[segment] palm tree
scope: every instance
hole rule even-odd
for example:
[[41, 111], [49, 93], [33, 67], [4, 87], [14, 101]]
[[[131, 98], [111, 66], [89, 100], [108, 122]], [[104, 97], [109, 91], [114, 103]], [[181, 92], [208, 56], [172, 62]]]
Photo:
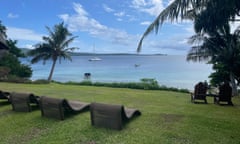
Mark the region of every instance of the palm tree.
[[222, 29], [218, 29], [216, 32], [204, 35], [199, 33], [191, 37], [192, 38], [188, 41], [192, 44], [196, 44], [197, 45], [193, 46], [189, 53], [188, 52], [187, 60], [199, 61], [203, 60], [207, 60], [209, 64], [213, 64], [213, 68], [215, 72], [211, 74], [212, 81], [219, 83], [223, 82], [224, 81], [230, 81], [233, 88], [233, 94], [236, 95], [237, 93], [237, 86], [235, 82], [235, 79], [239, 81], [240, 61], [240, 26], [234, 33], [230, 33], [230, 29], [229, 25], [225, 25]]
[[174, 0], [170, 5], [161, 12], [158, 16], [150, 25], [144, 33], [139, 42], [137, 50], [139, 52], [141, 49], [144, 38], [152, 32], [154, 31], [157, 33], [160, 26], [167, 20], [174, 21], [186, 19], [191, 19], [194, 23], [194, 27], [196, 34], [191, 39], [199, 44], [192, 48], [188, 55], [188, 60], [196, 60], [194, 61], [208, 60], [216, 67], [220, 65], [224, 67], [225, 72], [227, 71], [232, 82], [235, 82], [234, 78], [240, 81], [239, 66], [240, 68], [239, 51], [239, 45], [240, 47], [239, 37], [240, 35], [235, 35], [240, 32], [237, 32], [233, 35], [231, 35], [226, 27], [228, 27], [230, 21], [240, 21], [235, 17], [240, 15], [240, 1], [238, 0], [180, 0]]
[[[149, 26], [144, 33], [139, 42], [138, 46], [137, 51], [140, 52], [144, 38], [152, 32], [154, 31], [157, 33], [160, 26], [166, 21], [171, 20], [169, 21], [174, 21], [186, 19], [190, 19], [194, 21], [194, 25], [196, 33], [201, 32], [212, 32], [221, 27], [230, 21], [236, 21], [236, 15], [240, 16], [240, 1], [238, 0], [174, 0], [171, 4], [166, 7]], [[194, 16], [193, 17], [189, 17], [189, 13], [194, 14]]]
[[51, 60], [53, 61], [50, 73], [48, 79], [48, 81], [51, 81], [54, 70], [57, 61], [58, 59], [60, 63], [62, 58], [65, 59], [72, 60], [70, 54], [69, 56], [69, 52], [74, 50], [78, 48], [74, 47], [68, 47], [71, 42], [76, 38], [76, 36], [72, 37], [72, 35], [64, 25], [63, 21], [62, 23], [58, 24], [54, 26], [53, 30], [52, 30], [48, 27], [46, 27], [49, 33], [49, 35], [48, 37], [44, 36], [43, 38], [44, 42], [36, 45], [36, 48], [30, 51], [28, 55], [33, 56], [31, 63], [35, 63], [41, 60], [43, 60], [44, 65], [46, 61], [50, 59]]

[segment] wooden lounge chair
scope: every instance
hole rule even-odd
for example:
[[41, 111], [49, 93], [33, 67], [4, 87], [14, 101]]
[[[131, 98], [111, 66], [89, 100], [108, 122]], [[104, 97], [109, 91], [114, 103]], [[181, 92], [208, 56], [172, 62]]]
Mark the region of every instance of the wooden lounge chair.
[[5, 99], [9, 101], [11, 100], [9, 100], [10, 96], [10, 93], [9, 92], [1, 91], [0, 89], [0, 99]]
[[207, 89], [206, 85], [204, 83], [200, 82], [199, 83], [195, 85], [194, 92], [195, 93], [191, 93], [191, 102], [195, 103], [197, 99], [198, 100], [203, 100], [205, 104], [206, 103], [207, 103], [206, 95]]
[[28, 112], [32, 111], [33, 107], [34, 107], [38, 108], [39, 104], [39, 96], [35, 96], [34, 94], [30, 93], [18, 93], [14, 92], [10, 94], [10, 99], [12, 106], [13, 110], [15, 111], [24, 112]]
[[134, 116], [141, 115], [141, 113], [139, 110], [133, 109], [129, 109], [125, 108], [121, 105], [115, 105], [96, 103], [92, 103], [90, 107], [91, 117], [91, 124], [94, 126], [103, 127], [113, 129], [120, 130], [123, 128], [123, 124], [128, 121]]
[[76, 113], [81, 112], [85, 110], [89, 109], [90, 104], [78, 101], [69, 101], [65, 99], [52, 98], [44, 96], [40, 98], [40, 103], [41, 113], [43, 117], [55, 118], [56, 119], [64, 120], [66, 114]]
[[219, 93], [217, 98], [216, 96], [216, 100], [215, 100], [217, 104], [222, 104], [220, 103], [225, 102], [229, 105], [233, 105], [232, 100], [231, 102], [232, 94], [232, 87], [228, 84], [230, 83], [226, 82], [224, 84], [219, 87]]

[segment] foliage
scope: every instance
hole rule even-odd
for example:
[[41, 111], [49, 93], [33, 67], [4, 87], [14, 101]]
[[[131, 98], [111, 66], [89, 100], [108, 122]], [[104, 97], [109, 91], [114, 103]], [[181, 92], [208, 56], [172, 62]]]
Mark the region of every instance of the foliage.
[[215, 70], [215, 72], [211, 73], [210, 76], [209, 75], [211, 85], [216, 87], [220, 85], [218, 84], [220, 84], [225, 81], [230, 81], [230, 73], [227, 71], [226, 70], [224, 67], [224, 65], [220, 64], [214, 64], [213, 66], [213, 70]]
[[151, 90], [159, 90], [174, 91], [178, 92], [189, 93], [189, 90], [187, 89], [181, 89], [170, 87], [169, 87], [162, 85], [160, 86], [155, 79], [151, 79], [145, 78], [140, 80], [142, 81], [140, 82], [114, 82], [110, 83], [98, 82], [85, 81], [79, 82], [73, 82], [71, 81], [63, 83], [54, 81], [56, 82], [55, 83], [70, 85], [76, 85], [93, 86], [107, 87], [118, 88], [125, 88], [134, 89]]
[[[189, 39], [195, 44], [190, 51], [188, 55], [188, 60], [201, 61], [206, 60], [213, 65], [215, 71], [210, 77], [212, 78], [211, 82], [216, 86], [216, 82], [222, 81], [223, 79], [231, 81], [232, 84], [236, 92], [236, 87], [235, 80], [240, 80], [240, 33], [238, 29], [234, 34], [230, 34], [230, 29], [229, 22], [234, 22], [240, 14], [240, 0], [179, 0], [175, 0], [163, 10], [147, 29], [140, 40], [137, 51], [140, 51], [142, 44], [144, 38], [150, 33], [155, 30], [156, 34], [159, 28], [165, 21], [169, 20], [174, 21], [186, 19], [191, 19], [194, 23], [194, 27], [196, 34]], [[224, 74], [224, 77], [220, 77], [221, 74]]]
[[19, 81], [19, 79], [23, 79], [28, 78], [32, 76], [32, 70], [28, 65], [22, 64], [21, 63], [18, 59], [18, 57], [22, 57], [24, 56], [23, 53], [21, 53], [20, 49], [16, 46], [17, 42], [16, 40], [10, 40], [12, 39], [6, 40], [7, 38], [6, 30], [7, 30], [5, 26], [1, 24], [1, 20], [0, 22], [0, 35], [2, 39], [0, 39], [6, 41], [6, 45], [9, 47], [9, 51], [1, 57], [0, 64], [1, 67], [5, 67], [2, 72], [1, 78], [5, 77], [4, 78], [4, 80], [13, 81], [14, 78], [16, 78], [16, 81]]
[[10, 68], [3, 66], [1, 66], [0, 69], [0, 79], [7, 79], [7, 77], [10, 71]]
[[25, 56], [20, 49], [16, 46], [17, 42], [17, 40], [12, 40], [10, 39], [6, 41], [7, 44], [9, 48], [9, 52], [17, 57], [25, 57]]
[[149, 84], [154, 86], [155, 84], [157, 87], [158, 83], [156, 79], [148, 78], [143, 78], [139, 80], [143, 83]]
[[215, 32], [207, 34], [197, 34], [191, 37], [190, 42], [196, 45], [192, 47], [192, 48], [187, 57], [188, 60], [200, 61], [201, 60], [207, 60], [208, 62], [209, 63], [213, 65], [213, 70], [216, 70], [209, 76], [211, 79], [211, 84], [215, 86], [225, 81], [230, 81], [234, 90], [234, 96], [237, 92], [236, 88], [237, 89], [235, 81], [238, 80], [239, 83], [240, 77], [240, 73], [239, 75], [240, 69], [240, 29], [236, 29], [234, 33], [232, 33], [231, 34], [229, 25], [225, 25], [222, 29], [219, 29]]
[[7, 38], [6, 30], [7, 30], [5, 26], [3, 25], [1, 19], [0, 21], [0, 41], [2, 37], [2, 39], [5, 39]]
[[58, 98], [65, 98], [69, 100], [76, 100], [84, 102], [97, 102], [113, 104], [122, 104], [126, 107], [139, 109], [143, 114], [137, 117], [125, 124], [123, 130], [118, 131], [95, 127], [91, 126], [90, 112], [88, 111], [69, 117], [62, 121], [41, 117], [41, 110], [35, 110], [30, 113], [21, 113], [13, 112], [11, 104], [3, 104], [5, 100], [1, 100], [0, 115], [0, 123], [1, 127], [0, 132], [1, 143], [8, 144], [43, 144], [47, 143], [56, 144], [129, 144], [154, 144], [158, 143], [163, 144], [239, 144], [240, 118], [240, 97], [233, 97], [234, 107], [214, 105], [212, 97], [208, 97], [209, 104], [192, 104], [190, 101], [190, 95], [186, 93], [182, 93], [165, 91], [138, 90], [121, 88], [118, 89], [114, 88], [68, 85], [62, 85], [54, 83], [48, 84], [26, 84], [0, 83], [1, 89], [6, 91], [25, 92], [30, 92], [40, 96], [46, 96]]
[[27, 65], [21, 64], [17, 57], [10, 53], [5, 55], [1, 58], [0, 65], [1, 66], [8, 67], [10, 70], [9, 74], [18, 77], [24, 78], [28, 78], [32, 76], [32, 69]]
[[78, 48], [74, 47], [68, 47], [69, 45], [76, 37], [71, 37], [72, 35], [64, 25], [63, 21], [62, 23], [54, 25], [53, 30], [52, 30], [48, 27], [46, 27], [49, 33], [49, 36], [47, 37], [45, 36], [43, 37], [44, 43], [41, 43], [37, 44], [33, 50], [29, 51], [28, 55], [33, 57], [31, 61], [31, 63], [35, 63], [41, 60], [43, 60], [44, 65], [46, 61], [47, 60], [52, 60], [53, 62], [51, 69], [51, 70], [48, 77], [48, 81], [51, 81], [57, 59], [60, 63], [62, 58], [65, 59], [72, 60], [70, 54], [69, 56], [69, 52], [74, 50]]
[[1, 82], [5, 82], [16, 83], [20, 83], [18, 84], [22, 83], [21, 84], [25, 83], [29, 83], [32, 81], [27, 78], [20, 77], [15, 75], [8, 75], [7, 79], [2, 79]]

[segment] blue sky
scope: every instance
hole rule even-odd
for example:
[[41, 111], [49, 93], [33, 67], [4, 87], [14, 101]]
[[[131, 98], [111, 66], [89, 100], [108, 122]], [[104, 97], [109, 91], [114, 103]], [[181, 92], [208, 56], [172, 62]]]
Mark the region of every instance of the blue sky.
[[[95, 48], [95, 53], [136, 53], [136, 49], [140, 38], [148, 26], [155, 18], [172, 0], [36, 0], [1, 0], [0, 8], [1, 10], [0, 19], [7, 28], [7, 33], [8, 37], [14, 40], [18, 40], [18, 46], [21, 47], [31, 48], [36, 44], [42, 41], [42, 36], [49, 35], [46, 29], [46, 25], [51, 28], [56, 24], [58, 24], [63, 21], [74, 36], [79, 36], [71, 45], [72, 46], [80, 47], [79, 52], [93, 52]], [[157, 35], [153, 34], [149, 35], [144, 41], [141, 53], [146, 54], [162, 53], [172, 55], [178, 54], [185, 55], [189, 51], [191, 46], [187, 44], [187, 38], [194, 34], [193, 27], [191, 22], [184, 22], [174, 23], [166, 22], [161, 28]]]

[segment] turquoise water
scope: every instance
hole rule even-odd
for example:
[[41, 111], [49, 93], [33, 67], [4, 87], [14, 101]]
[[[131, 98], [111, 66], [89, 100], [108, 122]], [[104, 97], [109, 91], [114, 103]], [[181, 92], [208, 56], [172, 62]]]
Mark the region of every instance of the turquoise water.
[[[58, 62], [54, 70], [53, 80], [64, 82], [69, 81], [73, 81], [78, 82], [84, 80], [84, 73], [91, 72], [91, 81], [106, 82], [139, 82], [141, 78], [153, 78], [157, 80], [160, 85], [164, 85], [172, 87], [182, 88], [193, 89], [193, 85], [199, 81], [208, 80], [208, 77], [212, 71], [211, 66], [204, 63], [199, 63], [187, 62], [185, 56], [170, 56], [150, 55], [146, 56], [142, 55], [100, 55], [101, 61], [87, 61], [93, 56], [72, 56], [72, 62], [68, 61], [62, 60], [60, 64]], [[51, 65], [51, 60], [45, 64], [45, 65], [41, 62], [31, 65], [33, 72], [32, 80], [41, 79], [47, 79], [50, 71]], [[22, 62], [29, 64], [29, 60], [23, 59]], [[139, 66], [134, 66], [137, 64]]]

